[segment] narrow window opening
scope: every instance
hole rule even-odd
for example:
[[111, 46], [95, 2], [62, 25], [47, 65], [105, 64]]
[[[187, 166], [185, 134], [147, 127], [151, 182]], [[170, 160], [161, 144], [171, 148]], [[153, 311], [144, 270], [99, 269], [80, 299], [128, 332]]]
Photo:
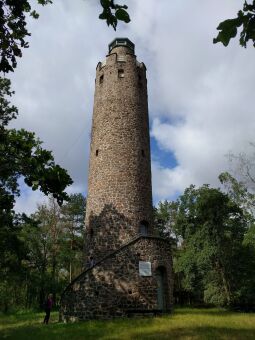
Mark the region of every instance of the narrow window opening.
[[101, 75], [99, 79], [99, 83], [102, 84], [104, 79], [104, 75]]
[[148, 229], [149, 223], [146, 221], [144, 220], [140, 222], [139, 229], [139, 234], [141, 234], [143, 236], [147, 236], [148, 234]]
[[142, 82], [142, 78], [140, 74], [138, 76], [138, 85], [141, 89], [143, 85]]
[[123, 69], [119, 69], [118, 72], [118, 77], [120, 78], [124, 78], [124, 70]]
[[141, 150], [142, 156], [143, 157], [145, 157], [145, 153], [143, 149]]
[[96, 158], [98, 156], [99, 152], [98, 148], [96, 151]]

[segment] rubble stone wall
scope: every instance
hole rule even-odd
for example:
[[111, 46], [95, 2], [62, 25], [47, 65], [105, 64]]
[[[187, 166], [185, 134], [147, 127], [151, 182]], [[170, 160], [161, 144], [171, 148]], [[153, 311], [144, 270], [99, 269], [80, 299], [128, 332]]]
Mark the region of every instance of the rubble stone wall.
[[[86, 246], [87, 256], [92, 255], [97, 258], [101, 258], [132, 238], [138, 235], [140, 222], [144, 221], [148, 223], [148, 233], [153, 235], [152, 208], [151, 171], [150, 150], [146, 69], [143, 63], [138, 63], [135, 56], [128, 47], [116, 46], [106, 58], [106, 64], [99, 63], [96, 71], [94, 105], [91, 140], [88, 191], [85, 227]], [[114, 213], [110, 216], [110, 209]]]
[[[171, 258], [171, 252], [169, 243], [160, 238], [152, 237], [143, 237], [141, 236], [115, 252], [82, 274], [71, 284], [67, 288], [63, 294], [61, 302], [60, 319], [65, 322], [92, 319], [107, 319], [122, 316], [126, 316], [131, 310], [144, 311], [158, 310], [158, 292], [157, 269], [164, 268], [166, 274], [164, 280], [164, 300], [165, 302], [164, 311], [171, 311], [173, 302], [172, 292], [173, 290], [173, 278]], [[152, 276], [139, 276], [139, 261], [147, 261], [151, 262], [152, 270]]]

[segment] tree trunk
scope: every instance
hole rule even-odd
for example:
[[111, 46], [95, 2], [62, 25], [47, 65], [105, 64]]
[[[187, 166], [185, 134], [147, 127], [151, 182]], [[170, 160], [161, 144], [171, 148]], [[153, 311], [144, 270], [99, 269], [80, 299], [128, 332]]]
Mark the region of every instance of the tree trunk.
[[56, 304], [56, 260], [55, 256], [56, 258], [55, 252], [53, 252], [52, 269], [52, 288], [53, 300]]
[[226, 297], [228, 304], [229, 305], [231, 301], [231, 292], [228, 281], [227, 281], [225, 273], [223, 266], [220, 261], [221, 260], [217, 260], [216, 263], [216, 268], [218, 272], [219, 273], [222, 280], [223, 287], [226, 295]]
[[69, 283], [73, 282], [72, 281], [72, 264], [70, 259], [69, 268]]
[[71, 236], [70, 245], [70, 257], [69, 272], [69, 281], [71, 284], [72, 278], [72, 258], [73, 242], [73, 235]]

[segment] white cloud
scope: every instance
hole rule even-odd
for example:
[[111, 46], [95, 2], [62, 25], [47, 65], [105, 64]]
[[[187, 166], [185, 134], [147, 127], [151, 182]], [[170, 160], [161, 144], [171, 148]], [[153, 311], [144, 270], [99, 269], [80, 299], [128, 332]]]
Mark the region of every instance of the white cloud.
[[48, 198], [39, 191], [33, 191], [24, 184], [23, 181], [20, 181], [22, 194], [21, 196], [17, 198], [16, 202], [15, 207], [16, 212], [29, 214], [35, 211], [36, 210], [38, 205], [44, 204], [48, 202]]
[[178, 166], [172, 169], [162, 167], [159, 162], [152, 161], [152, 180], [153, 186], [154, 200], [156, 197], [155, 204], [159, 200], [171, 199], [175, 199], [190, 183], [189, 181], [190, 177], [190, 173], [186, 170], [185, 170]]
[[[70, 190], [86, 192], [87, 180], [90, 130], [92, 113], [95, 70], [98, 61], [103, 59], [107, 53], [107, 45], [115, 36], [128, 36], [136, 45], [136, 53], [139, 61], [144, 61], [147, 67], [150, 116], [152, 124], [151, 132], [160, 147], [175, 154], [178, 165], [173, 169], [164, 168], [160, 163], [160, 154], [153, 166], [153, 193], [156, 198], [173, 197], [191, 183], [197, 184], [210, 183], [217, 186], [217, 175], [228, 167], [225, 155], [229, 150], [237, 151], [245, 149], [248, 142], [253, 140], [255, 121], [253, 117], [253, 106], [255, 69], [254, 50], [251, 46], [246, 49], [239, 47], [237, 38], [226, 48], [218, 44], [213, 46], [212, 40], [217, 34], [216, 28], [220, 21], [235, 16], [241, 5], [240, 1], [235, 0], [219, 1], [175, 0], [171, 1], [163, 0], [159, 2], [152, 0], [127, 1], [132, 21], [127, 25], [121, 24], [116, 33], [97, 17], [100, 11], [99, 1], [63, 0], [40, 9], [40, 18], [36, 21], [30, 20], [29, 27], [32, 33], [30, 48], [26, 50], [13, 77], [13, 86], [16, 91], [15, 101], [20, 111], [19, 119], [15, 122], [15, 126], [32, 130], [43, 140], [46, 148], [53, 150], [56, 161], [69, 170], [75, 184]], [[28, 197], [22, 207], [32, 205]]]

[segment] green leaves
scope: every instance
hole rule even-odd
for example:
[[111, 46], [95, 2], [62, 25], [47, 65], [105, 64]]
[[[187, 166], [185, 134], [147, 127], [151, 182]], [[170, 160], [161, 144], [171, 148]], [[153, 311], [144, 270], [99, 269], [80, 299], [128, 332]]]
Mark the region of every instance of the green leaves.
[[[242, 250], [244, 237], [247, 230], [246, 218], [242, 208], [228, 195], [215, 188], [210, 188], [207, 184], [197, 188], [191, 186], [185, 190], [184, 194], [179, 197], [173, 225], [175, 234], [179, 236], [180, 244], [175, 262], [175, 270], [179, 276], [182, 275], [182, 285], [185, 291], [192, 292], [195, 296], [200, 289], [199, 297], [203, 297], [205, 302], [209, 302], [217, 304], [228, 304], [233, 302], [234, 287], [236, 275], [243, 270], [240, 266], [237, 254]], [[219, 299], [217, 295], [217, 291], [221, 291], [222, 295]], [[226, 180], [226, 174], [221, 175], [222, 180]]]
[[246, 0], [243, 6], [243, 10], [238, 12], [237, 18], [232, 19], [228, 19], [220, 23], [216, 30], [220, 31], [217, 37], [213, 39], [213, 43], [221, 42], [224, 46], [228, 46], [229, 43], [232, 38], [236, 37], [239, 27], [242, 27], [242, 31], [240, 33], [240, 37], [239, 41], [241, 46], [246, 47], [249, 40], [253, 41], [253, 45], [255, 48], [255, 0], [252, 4], [248, 4]]
[[116, 9], [115, 15], [117, 19], [125, 22], [126, 23], [130, 22], [130, 18], [128, 12], [123, 9], [118, 9], [117, 11]]
[[39, 14], [34, 10], [30, 12], [30, 17], [31, 15], [34, 19], [38, 19], [39, 18]]
[[14, 129], [7, 129], [8, 123], [17, 116], [18, 112], [17, 107], [10, 105], [8, 98], [14, 93], [11, 89], [10, 84], [10, 80], [4, 78], [0, 78], [0, 172], [0, 224], [6, 225], [11, 224], [13, 212], [12, 211], [15, 201], [15, 196], [19, 195], [19, 180], [22, 176], [26, 184], [34, 190], [40, 189], [45, 195], [52, 194], [60, 204], [69, 198], [64, 191], [66, 187], [73, 183], [66, 170], [55, 164], [53, 156], [51, 152], [41, 147], [42, 142], [36, 138], [35, 134], [22, 129], [18, 130]]
[[[22, 0], [16, 1], [2, 0], [0, 3], [0, 39], [1, 43], [0, 56], [0, 72], [8, 73], [9, 72], [13, 72], [17, 65], [17, 58], [22, 56], [22, 48], [28, 48], [29, 44], [25, 39], [30, 36], [27, 26], [26, 18], [28, 12], [33, 19], [38, 19], [39, 15], [31, 6], [31, 0]], [[122, 21], [126, 23], [130, 22], [130, 18], [127, 11], [128, 7], [125, 5], [116, 4], [114, 0], [100, 0], [100, 3], [103, 10], [99, 17], [100, 19], [105, 20], [108, 26], [112, 26], [115, 31], [119, 21]], [[38, 4], [44, 6], [53, 2], [52, 0], [37, 0]]]
[[0, 158], [2, 166], [2, 171], [0, 171], [0, 178], [5, 184], [6, 188], [12, 189], [8, 184], [11, 178], [12, 179], [11, 183], [16, 183], [14, 187], [17, 187], [17, 179], [22, 175], [26, 184], [34, 190], [39, 189], [46, 195], [51, 194], [57, 199], [59, 204], [62, 204], [63, 200], [67, 200], [67, 195], [64, 191], [65, 187], [72, 184], [72, 180], [65, 170], [55, 163], [51, 152], [41, 148], [41, 142], [35, 137], [34, 133], [29, 132], [22, 129], [18, 130], [11, 129], [6, 136], [4, 143], [5, 143], [5, 148], [1, 149]]
[[109, 0], [100, 0], [101, 6], [106, 9], [110, 7], [111, 5], [111, 1]]
[[220, 24], [217, 28], [217, 30], [221, 30], [220, 31], [217, 37], [213, 41], [214, 43], [221, 42], [222, 42], [224, 46], [227, 46], [229, 43], [230, 39], [235, 37], [237, 33], [237, 26], [238, 28], [241, 24], [238, 19], [238, 18], [234, 19], [229, 19], [222, 22]]
[[129, 8], [125, 5], [123, 5], [115, 4], [114, 0], [100, 0], [100, 3], [103, 9], [102, 13], [99, 16], [100, 19], [105, 20], [108, 26], [112, 26], [115, 31], [119, 20], [120, 21], [124, 21], [126, 23], [130, 22], [130, 18], [128, 12], [125, 10]]
[[[1, 131], [4, 127], [5, 126], [7, 126], [10, 120], [15, 119], [18, 113], [18, 111], [16, 107], [12, 105], [10, 105], [10, 102], [6, 99], [6, 95], [11, 97], [14, 93], [15, 92], [11, 90], [11, 83], [9, 79], [3, 78], [0, 77], [0, 130], [3, 139], [3, 130]], [[1, 138], [0, 136], [0, 140], [1, 142]]]
[[[9, 72], [13, 72], [17, 65], [17, 57], [22, 57], [22, 48], [26, 48], [29, 47], [28, 42], [25, 40], [30, 34], [27, 29], [26, 24], [27, 13], [29, 13], [33, 18], [37, 19], [39, 15], [36, 11], [32, 9], [29, 0], [20, 0], [16, 1], [2, 0], [0, 3], [0, 39], [1, 43], [0, 56], [0, 72], [8, 73]], [[38, 0], [37, 2], [42, 5], [52, 3], [52, 0]]]

